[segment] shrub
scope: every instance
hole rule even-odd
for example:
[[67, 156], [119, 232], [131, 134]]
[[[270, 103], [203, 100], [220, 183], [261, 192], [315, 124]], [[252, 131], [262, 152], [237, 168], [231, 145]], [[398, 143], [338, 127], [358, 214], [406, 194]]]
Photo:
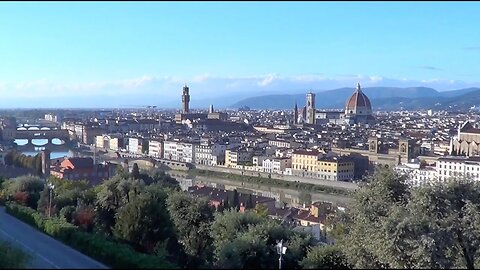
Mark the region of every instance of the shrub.
[[27, 205], [28, 199], [29, 196], [27, 192], [21, 191], [19, 191], [15, 193], [13, 197], [14, 197], [15, 201], [21, 204], [22, 205]]
[[80, 231], [78, 227], [58, 218], [48, 218], [33, 209], [11, 202], [6, 202], [6, 211], [10, 214], [46, 233], [87, 255], [100, 261], [114, 268], [175, 268], [177, 267], [164, 259], [166, 258], [136, 252], [129, 245], [120, 243], [97, 234], [89, 233]]

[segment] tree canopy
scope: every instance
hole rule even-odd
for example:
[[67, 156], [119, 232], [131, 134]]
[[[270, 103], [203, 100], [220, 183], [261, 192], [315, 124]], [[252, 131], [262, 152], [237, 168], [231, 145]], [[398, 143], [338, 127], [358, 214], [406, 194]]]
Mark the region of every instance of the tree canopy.
[[355, 194], [355, 200], [348, 212], [349, 216], [345, 236], [341, 241], [350, 262], [356, 267], [363, 268], [367, 267], [382, 268], [386, 267], [397, 268], [451, 268], [456, 267], [474, 269], [479, 256], [478, 247], [480, 240], [480, 186], [478, 182], [463, 178], [458, 178], [443, 182], [418, 187], [408, 188], [405, 182], [405, 178], [388, 169], [380, 169], [370, 179], [369, 183]]

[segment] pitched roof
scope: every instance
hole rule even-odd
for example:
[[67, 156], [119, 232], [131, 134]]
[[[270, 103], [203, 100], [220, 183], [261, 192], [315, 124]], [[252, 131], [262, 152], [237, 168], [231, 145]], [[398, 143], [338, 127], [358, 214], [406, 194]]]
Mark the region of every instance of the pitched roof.
[[93, 159], [89, 157], [75, 157], [71, 158], [66, 159], [72, 164], [75, 169], [80, 169], [89, 168], [93, 167]]

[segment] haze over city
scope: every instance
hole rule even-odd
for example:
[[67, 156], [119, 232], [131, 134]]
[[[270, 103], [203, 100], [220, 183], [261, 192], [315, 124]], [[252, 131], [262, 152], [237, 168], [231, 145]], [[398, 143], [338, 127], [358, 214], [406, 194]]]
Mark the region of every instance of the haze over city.
[[480, 26], [480, 2], [129, 2], [0, 2], [0, 269], [448, 269], [476, 269], [480, 264]]
[[345, 2], [276, 2], [220, 2], [136, 2], [72, 2], [56, 3], [8, 2], [0, 5], [0, 95], [0, 107], [132, 107], [154, 105], [161, 107], [178, 108], [178, 95], [183, 84], [187, 83], [192, 90], [192, 107], [205, 107], [213, 103], [223, 108], [243, 98], [268, 94], [300, 94], [310, 90], [319, 91], [354, 86], [359, 81], [363, 87], [379, 86], [408, 87], [426, 86], [441, 91], [480, 86], [476, 73], [480, 75], [480, 53], [478, 13], [479, 3], [411, 2], [363, 3]]

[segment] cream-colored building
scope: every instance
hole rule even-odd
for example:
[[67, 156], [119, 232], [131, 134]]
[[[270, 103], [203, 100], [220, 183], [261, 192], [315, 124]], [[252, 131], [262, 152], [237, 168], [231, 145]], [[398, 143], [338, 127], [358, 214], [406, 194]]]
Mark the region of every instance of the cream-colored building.
[[248, 152], [245, 150], [235, 150], [231, 149], [233, 150], [226, 150], [225, 153], [225, 166], [234, 168], [240, 165], [244, 165], [252, 162], [252, 153]]
[[271, 158], [267, 158], [262, 161], [262, 171], [268, 173], [284, 174], [284, 173], [287, 168], [291, 168], [291, 158], [283, 157], [284, 158], [277, 157], [273, 157]]
[[161, 140], [155, 140], [151, 139], [150, 141], [149, 139], [148, 155], [151, 157], [159, 158], [163, 158], [163, 141]]
[[318, 150], [295, 150], [292, 155], [292, 175], [297, 176], [317, 178], [319, 179], [337, 181], [354, 180], [355, 164], [354, 160], [346, 156], [334, 157], [325, 157], [323, 152], [319, 152]]
[[315, 177], [317, 172], [316, 166], [318, 159], [324, 154], [316, 150], [295, 150], [292, 154], [292, 174], [296, 176], [309, 177]]
[[106, 149], [114, 151], [119, 151], [123, 146], [123, 138], [119, 135], [112, 135], [102, 134], [104, 135], [99, 135], [95, 137], [95, 141], [96, 145], [97, 148]]
[[203, 143], [198, 145], [198, 144], [194, 146], [195, 158], [195, 163], [204, 165], [215, 166], [223, 164], [225, 157], [226, 145], [222, 144], [214, 143]]
[[317, 177], [320, 179], [338, 181], [345, 181], [354, 179], [354, 172], [355, 164], [353, 159], [343, 156], [339, 157], [334, 157], [328, 158], [324, 157], [319, 159], [317, 162], [316, 171], [317, 169]]

